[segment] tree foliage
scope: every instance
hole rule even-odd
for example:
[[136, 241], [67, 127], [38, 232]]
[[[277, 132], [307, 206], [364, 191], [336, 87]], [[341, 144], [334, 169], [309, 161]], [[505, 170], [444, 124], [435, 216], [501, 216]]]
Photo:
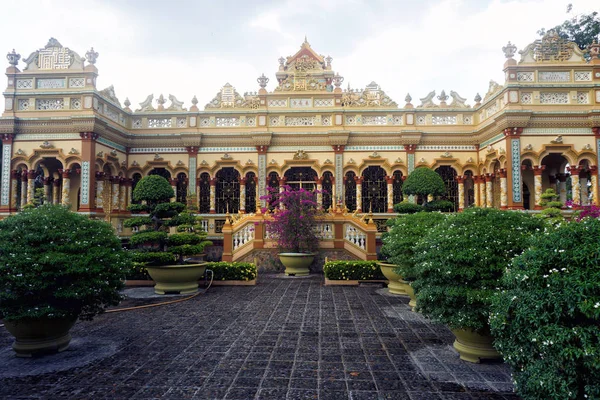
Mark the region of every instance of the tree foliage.
[[426, 196], [431, 195], [436, 196], [443, 195], [446, 191], [446, 189], [443, 181], [439, 174], [429, 168], [423, 167], [419, 167], [410, 173], [404, 183], [402, 189], [404, 194], [413, 195], [425, 196], [425, 204], [427, 200]]
[[597, 11], [594, 11], [588, 14], [583, 14], [573, 15], [572, 10], [572, 4], [568, 4], [567, 9], [567, 13], [571, 16], [561, 24], [549, 29], [543, 28], [538, 31], [538, 35], [542, 36], [546, 35], [548, 31], [553, 30], [562, 38], [576, 43], [581, 50], [586, 49], [596, 38], [596, 41], [600, 32], [600, 18]]

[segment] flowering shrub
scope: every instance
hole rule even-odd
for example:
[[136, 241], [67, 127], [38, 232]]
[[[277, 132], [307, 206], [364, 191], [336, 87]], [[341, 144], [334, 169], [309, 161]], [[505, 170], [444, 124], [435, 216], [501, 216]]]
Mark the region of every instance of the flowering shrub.
[[413, 281], [415, 276], [414, 248], [417, 242], [429, 232], [432, 228], [446, 219], [446, 215], [435, 212], [418, 212], [420, 213], [399, 216], [389, 221], [390, 230], [382, 235], [383, 245], [381, 249], [381, 255], [390, 262], [398, 266], [394, 272], [402, 276], [404, 280]]
[[333, 280], [382, 280], [386, 279], [382, 273], [378, 262], [374, 261], [329, 261], [324, 264], [323, 270], [326, 278]]
[[257, 278], [257, 270], [256, 265], [252, 263], [240, 262], [209, 262], [205, 264], [207, 270], [212, 270], [214, 274], [214, 280], [238, 280], [249, 281]]
[[548, 230], [534, 239], [530, 248], [513, 261], [503, 280], [506, 289], [493, 297], [490, 323], [496, 347], [512, 367], [517, 390], [523, 399], [600, 399], [600, 268], [600, 219], [586, 218], [579, 222], [569, 222]]
[[304, 189], [294, 190], [288, 186], [284, 186], [282, 192], [278, 193], [274, 193], [261, 197], [270, 201], [274, 211], [271, 218], [266, 222], [270, 233], [277, 239], [279, 248], [295, 253], [308, 252], [313, 252], [318, 249], [319, 237], [315, 229], [317, 220], [321, 213], [315, 200], [315, 193]]
[[580, 209], [578, 214], [576, 218], [578, 222], [585, 218], [600, 218], [600, 207], [598, 207], [594, 205], [590, 205], [588, 206], [584, 206]]
[[[128, 207], [133, 212], [144, 212], [148, 215], [131, 218], [125, 221], [124, 226], [140, 229], [131, 236], [130, 244], [135, 262], [153, 266], [167, 265], [176, 263], [184, 264], [184, 257], [202, 253], [205, 246], [210, 245], [210, 241], [205, 240], [207, 234], [202, 229], [199, 218], [185, 211], [185, 204], [169, 201], [174, 195], [173, 189], [165, 178], [157, 175], [150, 175], [141, 179], [136, 186], [133, 195], [134, 200], [146, 204], [133, 204]], [[178, 233], [170, 234], [170, 227], [176, 227]]]
[[11, 321], [44, 318], [70, 318], [91, 319], [106, 307], [118, 304], [121, 299], [118, 290], [122, 288], [122, 280], [130, 265], [130, 259], [109, 224], [74, 213], [59, 205], [43, 205], [23, 211], [0, 221], [0, 319]]
[[417, 295], [418, 308], [422, 313], [448, 325], [452, 329], [467, 328], [482, 334], [489, 333], [488, 321], [491, 296], [498, 290], [502, 276], [511, 259], [520, 254], [527, 248], [531, 235], [543, 229], [544, 221], [527, 214], [511, 211], [502, 211], [495, 209], [470, 208], [461, 213], [451, 215], [430, 230], [414, 249], [416, 279], [412, 284]]

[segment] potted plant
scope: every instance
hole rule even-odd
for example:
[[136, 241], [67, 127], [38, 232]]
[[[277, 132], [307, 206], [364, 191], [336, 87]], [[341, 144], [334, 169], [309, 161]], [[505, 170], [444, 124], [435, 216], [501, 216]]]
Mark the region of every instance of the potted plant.
[[136, 229], [130, 239], [130, 245], [133, 249], [133, 260], [138, 263], [143, 263], [150, 276], [156, 283], [154, 289], [157, 294], [176, 293], [194, 293], [198, 287], [198, 279], [204, 275], [205, 267], [204, 262], [196, 263], [190, 263], [187, 257], [200, 255], [206, 246], [212, 243], [206, 239], [206, 234], [199, 224], [199, 218], [185, 211], [185, 204], [169, 201], [174, 195], [173, 189], [165, 178], [157, 175], [151, 175], [143, 178], [138, 182], [133, 192], [133, 199], [142, 203], [129, 205], [129, 210], [135, 213], [145, 213], [125, 221], [124, 225]]
[[401, 215], [389, 221], [389, 231], [382, 238], [383, 245], [380, 252], [386, 257], [389, 262], [396, 266], [395, 273], [401, 277], [400, 282], [405, 292], [411, 298], [409, 305], [414, 309], [416, 306], [416, 298], [414, 290], [410, 283], [414, 280], [416, 275], [415, 271], [414, 248], [419, 240], [426, 235], [428, 231], [447, 218], [445, 214], [434, 212], [422, 212], [412, 214]]
[[453, 345], [464, 361], [480, 362], [480, 359], [501, 358], [492, 345], [493, 339], [490, 334], [489, 320], [491, 299], [494, 293], [501, 288], [501, 279], [512, 258], [522, 253], [529, 245], [530, 237], [545, 227], [544, 221], [528, 214], [512, 211], [502, 211], [495, 209], [470, 208], [461, 213], [449, 215], [446, 219], [432, 229], [417, 245], [414, 250], [416, 266], [414, 286], [418, 301], [417, 309], [433, 319], [448, 325], [457, 338]]
[[600, 219], [585, 217], [581, 221], [564, 223], [535, 237], [530, 246], [524, 253], [514, 259], [504, 277], [504, 289], [493, 297], [490, 318], [491, 331], [495, 338], [495, 345], [506, 361], [512, 368], [517, 392], [524, 400], [561, 399], [597, 399], [600, 395], [600, 369], [597, 362], [600, 352], [600, 241]]
[[280, 249], [279, 258], [285, 269], [285, 274], [293, 276], [304, 276], [309, 274], [309, 267], [312, 263], [319, 244], [319, 237], [316, 229], [317, 218], [322, 214], [314, 198], [316, 193], [302, 189], [294, 190], [288, 186], [284, 186], [282, 191], [265, 197], [270, 200], [273, 211], [270, 219], [266, 222], [269, 233], [276, 239]]
[[66, 207], [55, 205], [42, 205], [36, 208], [30, 208], [0, 221], [0, 317], [11, 334], [16, 338], [13, 348], [19, 357], [29, 357], [39, 353], [64, 351], [68, 347], [71, 339], [69, 331], [77, 319], [90, 320], [109, 306], [118, 304], [121, 299], [119, 292], [123, 285], [122, 280], [130, 264], [130, 257], [121, 247], [120, 241], [109, 224], [68, 211]]

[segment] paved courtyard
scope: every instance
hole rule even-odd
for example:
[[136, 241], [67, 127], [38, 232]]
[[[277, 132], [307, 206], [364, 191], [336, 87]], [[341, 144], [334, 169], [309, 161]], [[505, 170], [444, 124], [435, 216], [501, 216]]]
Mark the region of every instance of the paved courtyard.
[[[78, 322], [72, 331], [73, 339], [71, 349], [60, 354], [31, 360], [14, 358], [10, 346], [13, 340], [4, 328], [0, 328], [0, 399], [7, 399], [309, 399], [410, 399], [417, 400], [452, 399], [519, 399], [512, 392], [509, 367], [501, 363], [476, 365], [460, 361], [452, 347], [453, 335], [446, 327], [432, 323], [408, 309], [408, 298], [388, 295], [381, 287], [325, 287], [322, 274], [306, 278], [286, 278], [281, 275], [261, 275], [255, 287], [215, 287], [189, 301], [158, 307], [101, 315], [91, 322]], [[164, 300], [131, 298], [122, 303], [120, 307], [152, 303]], [[147, 288], [130, 292], [132, 297], [152, 290]]]

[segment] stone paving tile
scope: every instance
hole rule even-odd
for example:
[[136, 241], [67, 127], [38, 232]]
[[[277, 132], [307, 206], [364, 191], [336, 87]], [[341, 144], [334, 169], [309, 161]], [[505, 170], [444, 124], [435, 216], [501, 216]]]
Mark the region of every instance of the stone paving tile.
[[[80, 322], [72, 329], [73, 345], [68, 353], [28, 360], [16, 359], [10, 349], [12, 337], [0, 327], [0, 398], [15, 399], [272, 399], [432, 400], [439, 399], [519, 400], [512, 392], [510, 369], [503, 363], [472, 364], [461, 361], [451, 346], [454, 339], [449, 329], [409, 310], [408, 298], [390, 295], [380, 287], [324, 287], [321, 274], [301, 279], [285, 278], [280, 275], [262, 275], [255, 287], [215, 287], [189, 301], [166, 306], [102, 315], [92, 322]], [[147, 304], [162, 300], [146, 296], [126, 300], [121, 306]]]

